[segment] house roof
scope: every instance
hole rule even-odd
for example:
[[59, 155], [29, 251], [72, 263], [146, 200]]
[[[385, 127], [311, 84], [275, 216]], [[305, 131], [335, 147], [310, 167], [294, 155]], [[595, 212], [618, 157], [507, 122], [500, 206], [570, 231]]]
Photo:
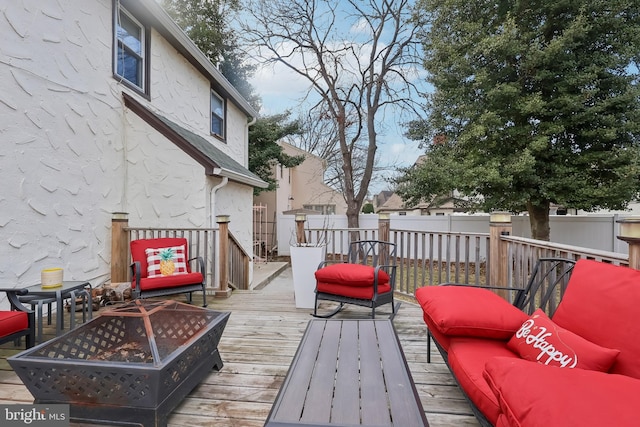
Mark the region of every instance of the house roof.
[[209, 141], [203, 137], [150, 110], [127, 94], [123, 93], [126, 108], [127, 107], [160, 133], [179, 147], [186, 153], [203, 166], [207, 175], [227, 177], [231, 180], [256, 187], [263, 188], [269, 187], [267, 183], [216, 147]]
[[202, 73], [209, 78], [214, 89], [222, 95], [231, 98], [238, 107], [248, 116], [254, 118], [260, 115], [211, 62], [197, 46], [173, 20], [159, 4], [156, 0], [119, 0], [122, 5], [139, 19], [144, 20], [155, 29], [167, 40], [195, 67]]
[[405, 205], [401, 197], [396, 193], [392, 193], [378, 209], [395, 210], [399, 210], [406, 209]]

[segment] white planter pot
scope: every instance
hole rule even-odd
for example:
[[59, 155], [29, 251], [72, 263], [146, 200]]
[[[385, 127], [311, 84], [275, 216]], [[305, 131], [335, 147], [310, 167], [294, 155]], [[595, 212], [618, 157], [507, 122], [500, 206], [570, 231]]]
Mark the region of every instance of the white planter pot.
[[316, 282], [314, 274], [321, 262], [325, 260], [326, 246], [291, 246], [290, 250], [295, 300], [295, 304], [297, 308], [314, 308], [315, 300], [315, 290]]

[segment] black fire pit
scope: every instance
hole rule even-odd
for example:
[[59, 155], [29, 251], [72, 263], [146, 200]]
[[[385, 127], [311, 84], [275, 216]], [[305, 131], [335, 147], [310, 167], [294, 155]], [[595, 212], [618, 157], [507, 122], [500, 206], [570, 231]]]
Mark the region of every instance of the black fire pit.
[[210, 310], [174, 301], [136, 301], [109, 311], [76, 329], [7, 359], [9, 363], [35, 398], [35, 403], [58, 404], [70, 404], [71, 419], [77, 421], [124, 425], [139, 424], [146, 426], [166, 426], [168, 415], [195, 386], [214, 368], [220, 370], [223, 364], [217, 347], [230, 313]]

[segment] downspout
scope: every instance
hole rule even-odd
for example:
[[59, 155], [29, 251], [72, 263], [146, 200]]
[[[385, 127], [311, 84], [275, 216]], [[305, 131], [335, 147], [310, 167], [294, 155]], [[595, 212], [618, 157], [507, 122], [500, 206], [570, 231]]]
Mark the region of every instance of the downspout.
[[257, 117], [253, 116], [247, 123], [246, 128], [247, 151], [245, 158], [245, 162], [248, 166], [249, 156], [249, 127], [255, 124], [257, 120]]
[[228, 184], [228, 177], [224, 176], [223, 176], [221, 182], [217, 185], [213, 187], [212, 187], [210, 196], [211, 210], [211, 228], [214, 228], [216, 224], [215, 203], [215, 198], [217, 191]]

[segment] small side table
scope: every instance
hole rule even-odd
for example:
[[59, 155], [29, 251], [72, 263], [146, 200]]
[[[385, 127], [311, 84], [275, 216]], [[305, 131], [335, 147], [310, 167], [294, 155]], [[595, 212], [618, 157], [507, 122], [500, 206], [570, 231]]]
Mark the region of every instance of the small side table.
[[49, 305], [54, 302], [56, 303], [56, 335], [59, 336], [64, 328], [64, 299], [71, 298], [71, 304], [70, 329], [75, 329], [75, 314], [76, 298], [83, 298], [83, 304], [87, 304], [87, 310], [85, 311], [83, 306], [83, 323], [92, 318], [91, 289], [91, 284], [86, 281], [63, 281], [62, 286], [54, 288], [43, 289], [40, 284], [27, 287], [28, 294], [20, 298], [25, 303], [29, 304], [33, 307], [37, 306], [38, 326], [38, 340], [41, 341], [42, 331], [42, 316], [43, 318], [42, 306], [45, 304]]
[[48, 311], [47, 315], [48, 319], [47, 324], [50, 325], [51, 323], [51, 311], [52, 303], [56, 302], [56, 298], [48, 298], [31, 295], [27, 295], [23, 296], [19, 296], [18, 298], [21, 303], [31, 305], [31, 310], [36, 313], [37, 328], [36, 335], [36, 343], [42, 343], [43, 325], [43, 306], [46, 304], [48, 307]]

